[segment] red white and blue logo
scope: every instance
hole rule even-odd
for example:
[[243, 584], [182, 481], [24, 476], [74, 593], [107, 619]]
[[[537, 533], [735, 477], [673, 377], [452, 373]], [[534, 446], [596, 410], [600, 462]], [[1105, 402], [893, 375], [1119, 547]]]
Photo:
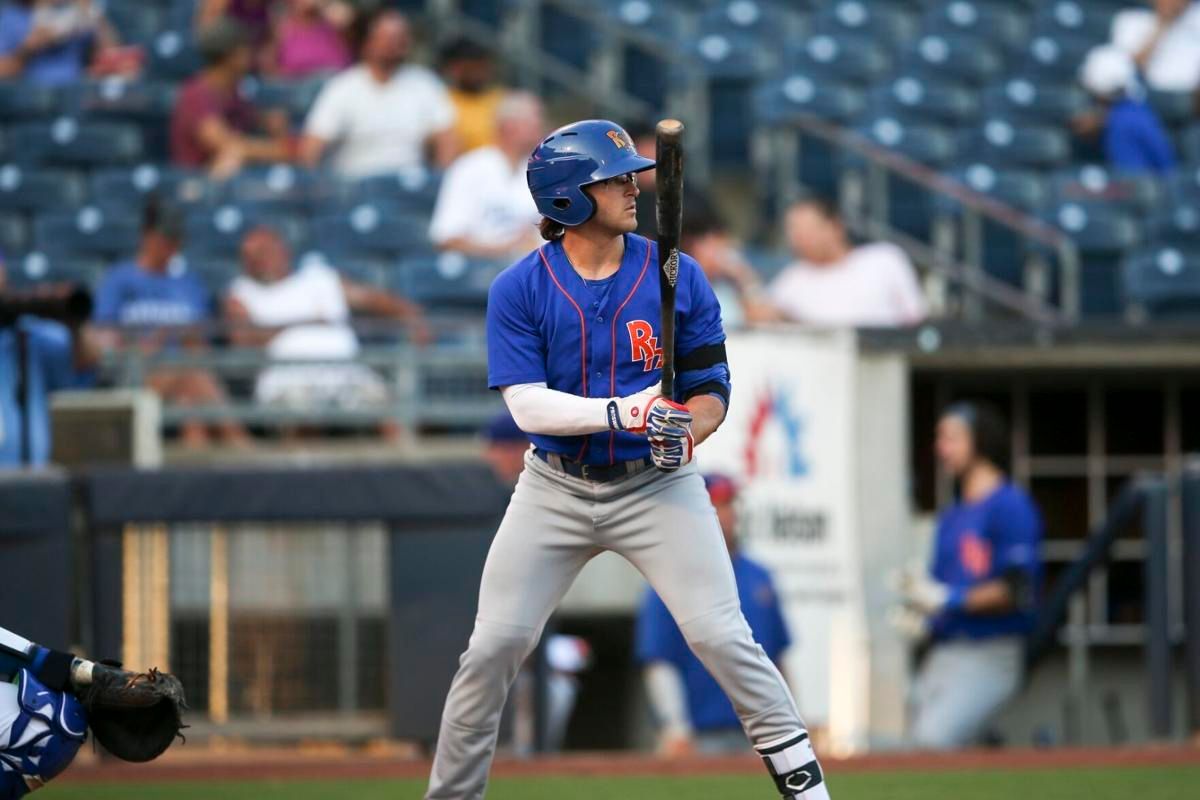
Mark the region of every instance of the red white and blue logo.
[[804, 431], [804, 419], [797, 409], [793, 408], [787, 393], [775, 387], [768, 386], [763, 389], [756, 399], [749, 423], [744, 454], [746, 476], [802, 477], [809, 473], [809, 464], [803, 453], [802, 442]]

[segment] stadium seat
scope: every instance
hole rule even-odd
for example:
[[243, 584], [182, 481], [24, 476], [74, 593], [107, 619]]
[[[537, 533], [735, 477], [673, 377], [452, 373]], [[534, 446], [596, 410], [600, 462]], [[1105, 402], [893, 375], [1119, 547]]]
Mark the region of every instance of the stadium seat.
[[1166, 183], [1169, 198], [1179, 203], [1200, 203], [1200, 160], [1187, 167], [1179, 168], [1167, 176]]
[[542, 52], [563, 63], [581, 70], [585, 70], [598, 43], [599, 32], [595, 26], [587, 23], [586, 19], [566, 8], [551, 3], [537, 5], [539, 40], [536, 45]]
[[596, 10], [607, 15], [626, 30], [656, 45], [649, 47], [627, 44], [621, 46], [621, 76], [623, 89], [632, 96], [656, 107], [665, 106], [670, 84], [671, 63], [660, 55], [662, 51], [676, 52], [686, 36], [687, 22], [684, 15], [675, 4], [648, 0], [623, 0], [613, 3], [597, 4]]
[[165, 27], [168, 9], [143, 0], [105, 0], [104, 7], [106, 16], [117, 32], [121, 41], [125, 43], [144, 44], [148, 43]]
[[983, 109], [989, 117], [1041, 124], [1060, 125], [1067, 123], [1074, 116], [1088, 109], [1091, 104], [1085, 92], [1073, 83], [1053, 83], [1035, 76], [1010, 78], [1002, 83], [990, 86], [984, 92]]
[[331, 212], [344, 209], [349, 209], [363, 201], [370, 201], [393, 205], [401, 211], [427, 215], [431, 214], [435, 205], [440, 184], [441, 175], [420, 166], [338, 184], [335, 194], [337, 206]]
[[914, 123], [927, 122], [954, 126], [978, 123], [980, 111], [977, 92], [965, 86], [918, 75], [904, 75], [871, 90], [871, 112], [880, 115], [892, 115]]
[[26, 123], [13, 126], [10, 130], [10, 148], [15, 158], [25, 163], [86, 167], [102, 167], [136, 163], [143, 155], [143, 142], [140, 127], [128, 123], [98, 122], [70, 117], [61, 117], [50, 123]]
[[115, 77], [80, 84], [70, 90], [75, 110], [87, 116], [116, 118], [163, 125], [169, 117], [175, 104], [176, 86], [170, 83], [155, 81], [132, 81]]
[[0, 262], [13, 255], [26, 252], [29, 245], [29, 226], [24, 216], [20, 213], [8, 212], [0, 212]]
[[189, 213], [185, 221], [185, 251], [191, 260], [198, 260], [205, 257], [237, 258], [241, 241], [245, 234], [258, 225], [266, 225], [278, 231], [294, 252], [306, 245], [308, 231], [304, 222], [297, 217], [265, 212], [254, 208], [227, 203]]
[[202, 66], [202, 61], [192, 41], [191, 34], [191, 20], [182, 26], [169, 28], [159, 33], [149, 45], [149, 57], [148, 74], [150, 78], [179, 82], [183, 81], [193, 76]]
[[50, 211], [81, 204], [87, 196], [87, 186], [83, 178], [78, 174], [56, 170], [43, 170], [10, 163], [0, 166], [0, 209], [28, 212]]
[[324, 79], [312, 79], [295, 81], [247, 79], [242, 86], [245, 97], [257, 107], [263, 109], [278, 109], [286, 112], [294, 123], [298, 124], [302, 123], [324, 84]]
[[1111, 5], [1090, 0], [1052, 0], [1041, 5], [1035, 12], [1033, 23], [1034, 35], [1043, 34], [1058, 36], [1063, 34], [1085, 36], [1098, 45], [1108, 39], [1115, 8]]
[[685, 85], [696, 79], [694, 72], [698, 72], [708, 80], [721, 79], [752, 80], [766, 74], [772, 65], [766, 54], [757, 41], [748, 35], [737, 32], [711, 32], [696, 38], [689, 51], [693, 59], [689, 66], [676, 66], [673, 72], [677, 83]]
[[107, 214], [100, 207], [88, 205], [71, 211], [41, 214], [34, 221], [34, 245], [41, 251], [51, 255], [91, 255], [115, 260], [132, 255], [136, 251], [139, 240], [139, 220], [127, 214]]
[[948, 33], [944, 34], [927, 34], [921, 37], [908, 48], [902, 61], [906, 69], [931, 78], [944, 78], [951, 75], [957, 80], [979, 85], [992, 81], [1000, 74], [1005, 64], [1000, 52], [984, 39], [966, 34]]
[[760, 46], [778, 50], [794, 35], [799, 32], [792, 28], [791, 21], [776, 4], [762, 0], [723, 0], [719, 4], [701, 13], [698, 22], [699, 36], [728, 32], [743, 35], [760, 43]]
[[59, 93], [52, 88], [28, 82], [6, 80], [0, 82], [0, 121], [32, 119], [51, 116], [59, 109]]
[[933, 125], [907, 124], [895, 116], [878, 116], [857, 128], [857, 132], [872, 142], [929, 166], [942, 167], [954, 160], [957, 154], [956, 138], [950, 130]]
[[1121, 284], [1121, 264], [1126, 252], [1142, 242], [1142, 231], [1135, 217], [1103, 203], [1066, 202], [1051, 205], [1043, 217], [1045, 221], [1063, 231], [1075, 242], [1081, 257], [1081, 286], [1080, 309], [1084, 315], [1112, 315], [1120, 313], [1123, 308]]
[[927, 8], [923, 18], [924, 31], [932, 34], [963, 33], [991, 40], [1010, 51], [1018, 49], [1027, 39], [1029, 31], [1029, 21], [1019, 3], [1002, 3], [974, 0], [941, 0]]
[[357, 258], [349, 256], [332, 256], [319, 249], [307, 249], [298, 256], [296, 264], [300, 267], [310, 263], [317, 263], [330, 267], [352, 281], [378, 287], [386, 287], [388, 276], [395, 272], [396, 262], [386, 259]]
[[762, 85], [754, 93], [755, 116], [760, 122], [768, 124], [784, 124], [799, 116], [813, 116], [827, 121], [844, 124], [850, 122], [861, 114], [866, 106], [862, 90], [843, 84], [839, 84], [821, 76], [802, 73], [795, 73]]
[[8, 279], [14, 287], [28, 287], [39, 283], [60, 282], [75, 282], [82, 283], [94, 289], [106, 265], [106, 261], [102, 259], [76, 256], [51, 255], [40, 251], [34, 251], [24, 255], [8, 264]]
[[1051, 181], [1053, 202], [1088, 202], [1105, 203], [1135, 215], [1145, 214], [1158, 203], [1163, 193], [1162, 184], [1155, 178], [1146, 174], [1129, 174], [1115, 173], [1101, 165], [1087, 164], [1068, 168], [1053, 174]]
[[228, 290], [229, 285], [241, 272], [241, 265], [236, 258], [224, 258], [213, 255], [188, 253], [183, 259], [187, 270], [198, 277], [218, 303]]
[[994, 118], [983, 123], [979, 128], [964, 132], [961, 144], [963, 158], [990, 163], [997, 167], [1025, 167], [1037, 169], [1046, 169], [1059, 166], [1066, 162], [1070, 154], [1070, 143], [1068, 135], [1060, 129], [1047, 127], [1016, 124], [1008, 119]]
[[91, 196], [94, 203], [109, 212], [139, 213], [149, 199], [155, 196], [160, 202], [180, 207], [201, 206], [213, 203], [214, 184], [203, 174], [172, 169], [155, 164], [145, 163], [132, 168], [103, 169], [92, 172], [90, 180]]
[[1043, 76], [1059, 82], [1071, 82], [1077, 79], [1078, 70], [1089, 50], [1097, 43], [1086, 35], [1062, 33], [1053, 35], [1047, 34], [1034, 35], [1029, 41], [1027, 45], [1013, 55], [1013, 63], [1022, 64], [1022, 71], [1032, 76]]
[[370, 257], [403, 257], [428, 253], [431, 248], [427, 233], [428, 223], [426, 218], [401, 213], [394, 207], [381, 203], [364, 201], [343, 214], [317, 216], [312, 223], [313, 241], [319, 243], [322, 249], [334, 254]]
[[1140, 249], [1129, 256], [1122, 265], [1123, 297], [1127, 303], [1153, 317], [1194, 316], [1200, 315], [1200, 250], [1163, 246]]
[[796, 71], [833, 78], [839, 81], [867, 85], [880, 81], [892, 72], [893, 60], [890, 50], [875, 39], [854, 35], [840, 35], [820, 34], [803, 40], [802, 45], [790, 48], [787, 54], [787, 66]]
[[1195, 94], [1190, 92], [1170, 92], [1151, 90], [1147, 92], [1147, 101], [1157, 113], [1164, 124], [1171, 128], [1180, 128], [1192, 122], [1196, 117]]
[[837, 35], [851, 34], [880, 41], [896, 47], [908, 42], [917, 34], [918, 22], [913, 5], [893, 0], [837, 0], [823, 6], [817, 14], [816, 32]]
[[458, 253], [444, 252], [430, 257], [403, 260], [389, 282], [394, 290], [424, 307], [438, 309], [462, 309], [481, 310], [486, 307], [488, 290], [493, 279], [505, 265], [497, 262], [472, 259]]
[[1164, 203], [1162, 208], [1148, 218], [1146, 224], [1147, 240], [1155, 244], [1176, 246], [1200, 249], [1200, 206], [1192, 202], [1180, 204]]
[[1200, 124], [1192, 126], [1181, 135], [1181, 154], [1184, 160], [1189, 164], [1193, 166], [1200, 165]]
[[254, 209], [268, 213], [304, 213], [312, 204], [319, 181], [312, 172], [285, 164], [275, 164], [246, 169], [234, 176], [217, 189], [219, 202], [229, 202], [241, 207]]

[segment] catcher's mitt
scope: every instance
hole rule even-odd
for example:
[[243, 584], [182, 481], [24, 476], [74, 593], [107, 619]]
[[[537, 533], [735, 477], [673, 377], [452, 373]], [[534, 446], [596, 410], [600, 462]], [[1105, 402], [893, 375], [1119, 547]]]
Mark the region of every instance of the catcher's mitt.
[[87, 712], [89, 725], [97, 741], [114, 756], [130, 762], [146, 762], [158, 757], [170, 746], [177, 736], [182, 739], [182, 712], [187, 709], [182, 684], [175, 676], [152, 669], [146, 673], [134, 673], [121, 669], [119, 664], [107, 662], [93, 665], [90, 684], [78, 687], [77, 693]]

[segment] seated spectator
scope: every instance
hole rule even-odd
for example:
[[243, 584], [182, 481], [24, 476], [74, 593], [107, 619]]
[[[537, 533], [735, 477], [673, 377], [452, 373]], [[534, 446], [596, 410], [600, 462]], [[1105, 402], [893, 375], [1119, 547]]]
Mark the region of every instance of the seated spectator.
[[1081, 84], [1100, 106], [1103, 148], [1106, 160], [1113, 168], [1128, 172], [1167, 173], [1176, 167], [1176, 158], [1172, 144], [1157, 114], [1142, 97], [1144, 91], [1138, 82], [1135, 63], [1128, 54], [1112, 46], [1101, 46], [1090, 51], [1080, 71]]
[[510, 258], [525, 254], [542, 243], [536, 229], [540, 217], [530, 195], [526, 177], [526, 165], [530, 154], [545, 135], [541, 103], [535, 96], [523, 92], [510, 94], [497, 109], [497, 143], [472, 150], [458, 158], [445, 172], [430, 225], [430, 239], [440, 248], [483, 258]]
[[1119, 12], [1113, 19], [1111, 44], [1131, 56], [1151, 89], [1164, 91], [1189, 92], [1200, 89], [1200, 6], [1185, 0], [1151, 0], [1152, 9], [1134, 8]]
[[897, 246], [884, 242], [855, 246], [850, 243], [843, 221], [832, 204], [822, 199], [805, 199], [788, 208], [785, 219], [787, 242], [797, 260], [784, 269], [768, 287], [768, 300], [784, 318], [812, 325], [828, 327], [883, 327], [913, 325], [927, 316], [926, 304], [913, 267], [906, 254]]
[[716, 216], [709, 216], [707, 211], [686, 213], [681, 231], [680, 248], [697, 261], [713, 288], [721, 308], [722, 323], [728, 331], [756, 322], [778, 319], [778, 315], [773, 306], [766, 302], [759, 276], [745, 258], [729, 231]]
[[466, 151], [496, 143], [497, 110], [508, 91], [495, 83], [495, 63], [492, 52], [468, 38], [452, 40], [440, 53], [441, 74], [448, 84], [450, 98], [456, 112], [455, 131], [462, 149]]
[[80, 81], [87, 75], [95, 76], [116, 75], [133, 76], [140, 70], [142, 54], [139, 48], [121, 48], [116, 33], [104, 17], [101, 7], [91, 0], [10, 0], [0, 6], [0, 79], [19, 78], [47, 86], [69, 85]]
[[273, 22], [271, 38], [266, 51], [264, 72], [284, 78], [296, 79], [343, 69], [351, 63], [352, 57], [345, 36], [345, 29], [352, 18], [345, 15], [342, 4], [323, 3], [319, 0], [287, 0], [284, 12]]
[[[14, 318], [0, 316], [0, 411], [0, 469], [45, 466], [49, 461], [51, 452], [50, 395], [53, 391], [90, 386], [93, 379], [92, 369], [98, 362], [99, 351], [93, 334], [89, 327], [76, 319], [67, 324], [46, 318], [24, 315]], [[38, 288], [37, 293], [42, 299], [65, 296], [73, 287], [67, 284], [47, 284]], [[7, 285], [7, 274], [4, 260], [0, 256], [0, 295], [4, 295]]]
[[[144, 214], [140, 245], [134, 259], [114, 265], [105, 275], [98, 286], [93, 321], [110, 327], [100, 332], [106, 348], [137, 347], [146, 357], [165, 349], [185, 349], [193, 353], [207, 348], [207, 337], [203, 331], [186, 329], [212, 320], [212, 303], [207, 290], [195, 275], [185, 270], [174, 270], [183, 236], [182, 222], [176, 213], [151, 203]], [[146, 384], [167, 403], [180, 406], [221, 405], [229, 400], [220, 380], [207, 369], [184, 366], [154, 368], [146, 377]], [[181, 422], [180, 437], [183, 446], [198, 448], [208, 445], [212, 434], [225, 443], [242, 447], [250, 441], [243, 427], [231, 419], [211, 425], [194, 419]]]
[[965, 747], [978, 743], [989, 721], [1018, 690], [1023, 676], [1024, 638], [1032, 630], [1041, 571], [1039, 548], [1043, 528], [1039, 513], [1029, 494], [1011, 482], [1004, 471], [1008, 458], [1008, 434], [1000, 413], [985, 404], [958, 403], [945, 410], [937, 425], [936, 455], [944, 471], [956, 480], [955, 503], [940, 514], [930, 564], [900, 574], [897, 587], [903, 605], [892, 618], [907, 633], [933, 639], [914, 682], [911, 734], [916, 746], [933, 749]]
[[344, 177], [360, 177], [424, 165], [430, 160], [438, 167], [446, 167], [459, 152], [454, 131], [454, 108], [441, 81], [427, 67], [407, 63], [411, 48], [411, 33], [408, 18], [395, 10], [385, 10], [371, 20], [361, 49], [360, 62], [327, 81], [307, 117], [301, 152], [303, 163], [315, 167], [328, 155], [333, 169]]
[[271, 18], [274, 7], [278, 5], [278, 0], [199, 0], [196, 9], [196, 30], [198, 34], [222, 18], [236, 21], [246, 33], [255, 50], [266, 44], [270, 33]]
[[[352, 362], [359, 352], [359, 341], [349, 322], [353, 312], [404, 321], [413, 337], [422, 342], [427, 336], [422, 312], [417, 306], [387, 292], [348, 280], [326, 264], [311, 260], [293, 271], [291, 252], [282, 237], [273, 229], [261, 225], [246, 233], [241, 244], [242, 274], [235, 278], [223, 303], [226, 317], [238, 326], [231, 331], [232, 341], [239, 346], [264, 347], [270, 359], [293, 362], [322, 362], [318, 365], [296, 363], [275, 365], [263, 371], [256, 382], [255, 397], [259, 403], [303, 410], [326, 408], [357, 409], [383, 408], [389, 399], [382, 377], [366, 366]], [[393, 436], [398, 430], [388, 426], [384, 432]]]
[[173, 163], [183, 167], [207, 168], [214, 177], [225, 178], [237, 173], [247, 163], [289, 161], [294, 154], [293, 139], [288, 135], [286, 114], [260, 112], [240, 95], [240, 84], [252, 68], [253, 52], [248, 35], [238, 23], [223, 18], [206, 27], [198, 36], [198, 47], [206, 66], [180, 89], [170, 123], [170, 146]]
[[[653, 590], [648, 589], [637, 616], [635, 632], [635, 656], [642, 667], [646, 688], [659, 728], [659, 752], [668, 756], [684, 756], [696, 752], [710, 754], [745, 752], [749, 749], [743, 728], [728, 698], [689, 647], [666, 606]], [[778, 667], [791, 639], [769, 571], [740, 552], [737, 539], [736, 488], [731, 479], [723, 475], [705, 475], [705, 483], [719, 520], [731, 561], [742, 611], [755, 640]]]

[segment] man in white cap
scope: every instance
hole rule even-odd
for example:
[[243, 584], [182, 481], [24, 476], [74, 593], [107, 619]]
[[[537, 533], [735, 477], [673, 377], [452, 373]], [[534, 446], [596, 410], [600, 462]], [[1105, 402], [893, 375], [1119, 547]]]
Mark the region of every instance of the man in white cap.
[[1139, 81], [1136, 64], [1131, 56], [1114, 46], [1104, 45], [1095, 48], [1089, 53], [1080, 70], [1080, 80], [1083, 86], [1102, 107], [1102, 144], [1106, 159], [1111, 167], [1126, 172], [1168, 173], [1176, 167], [1176, 158], [1172, 145], [1157, 114], [1143, 99], [1145, 91]]

